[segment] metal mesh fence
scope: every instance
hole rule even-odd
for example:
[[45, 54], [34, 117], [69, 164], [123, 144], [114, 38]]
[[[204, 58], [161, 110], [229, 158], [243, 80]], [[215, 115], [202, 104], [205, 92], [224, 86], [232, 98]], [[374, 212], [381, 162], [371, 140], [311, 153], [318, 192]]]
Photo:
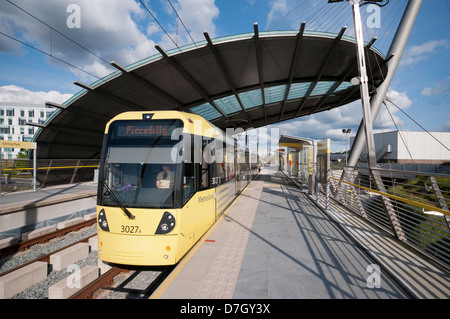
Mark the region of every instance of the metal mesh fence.
[[[41, 160], [37, 159], [36, 176], [37, 186], [42, 188], [48, 186], [93, 181], [95, 171], [98, 167], [99, 163], [98, 159], [91, 160], [87, 159], [49, 159]], [[33, 188], [33, 161], [26, 159], [15, 159], [13, 160], [1, 160], [1, 191], [11, 192]]]
[[[355, 213], [377, 225], [393, 235], [395, 235], [393, 227], [400, 229], [405, 236], [407, 244], [419, 249], [444, 265], [450, 266], [450, 214], [448, 208], [450, 201], [450, 175], [378, 169], [386, 189], [386, 193], [382, 193], [374, 189], [372, 180], [367, 170], [353, 168], [351, 178], [345, 181], [341, 180], [342, 169], [332, 169], [330, 183], [330, 197], [337, 201]], [[381, 199], [384, 195], [390, 204], [387, 208]], [[387, 209], [397, 217], [394, 222], [387, 213]], [[325, 185], [321, 185], [321, 190], [325, 195]]]

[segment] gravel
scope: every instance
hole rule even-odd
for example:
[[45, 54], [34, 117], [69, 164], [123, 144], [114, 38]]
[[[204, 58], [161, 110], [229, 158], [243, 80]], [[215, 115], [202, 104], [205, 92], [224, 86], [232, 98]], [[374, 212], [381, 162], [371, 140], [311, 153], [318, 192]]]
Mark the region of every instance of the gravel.
[[[111, 290], [108, 294], [104, 294], [102, 298], [105, 299], [148, 299], [153, 291], [145, 291], [158, 277], [162, 271], [153, 271], [137, 271], [129, 278], [128, 278], [118, 286], [115, 290]], [[128, 284], [126, 282], [129, 280]]]
[[[0, 260], [0, 274], [28, 262], [79, 241], [96, 234], [96, 224], [90, 227], [80, 231], [71, 233], [50, 243], [34, 245], [27, 250], [5, 258], [5, 259]], [[62, 270], [60, 271], [50, 271], [46, 279], [41, 282], [34, 285], [24, 291], [13, 296], [12, 299], [44, 299], [48, 298], [48, 288], [63, 279], [69, 276], [71, 273], [66, 270]], [[89, 254], [88, 258], [81, 260], [76, 263], [80, 268], [80, 269], [88, 265], [97, 265], [98, 259], [98, 255], [96, 249]]]
[[[20, 252], [4, 259], [0, 260], [0, 275], [9, 270], [40, 257], [96, 234], [96, 225], [77, 232], [73, 232], [68, 234], [62, 238], [57, 239], [45, 244], [34, 245], [24, 252]], [[149, 286], [164, 270], [164, 268], [143, 267], [142, 269], [138, 269], [132, 276], [133, 278], [126, 279], [127, 276], [121, 280], [119, 279], [117, 290], [109, 291], [105, 291], [101, 298], [108, 299], [137, 299], [148, 298], [152, 291], [144, 292]], [[60, 271], [49, 271], [48, 275], [46, 279], [11, 297], [11, 299], [48, 299], [48, 288], [54, 284], [69, 276], [73, 273], [65, 269]], [[81, 269], [88, 265], [98, 266], [98, 252], [95, 250], [90, 252], [88, 258], [79, 261], [75, 263]]]

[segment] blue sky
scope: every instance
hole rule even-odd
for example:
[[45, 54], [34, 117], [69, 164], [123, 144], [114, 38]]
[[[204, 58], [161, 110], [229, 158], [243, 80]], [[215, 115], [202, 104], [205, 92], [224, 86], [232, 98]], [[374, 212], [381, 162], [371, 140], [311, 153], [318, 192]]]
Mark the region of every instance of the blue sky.
[[[115, 60], [124, 66], [156, 53], [154, 45], [159, 44], [167, 51], [175, 46], [138, 0], [0, 0], [0, 31], [42, 51], [64, 60], [89, 73], [101, 77], [114, 70], [97, 57], [62, 37], [56, 30], [66, 35], [107, 61]], [[450, 4], [448, 0], [424, 0], [401, 63], [392, 83], [389, 95], [394, 102], [429, 131], [450, 131], [450, 34], [449, 30]], [[179, 47], [191, 41], [170, 5], [172, 4], [195, 40], [204, 40], [202, 33], [206, 29], [212, 38], [242, 33], [253, 32], [253, 23], [257, 22], [262, 32], [278, 21], [277, 28], [297, 29], [301, 21], [306, 20], [307, 28], [327, 28], [333, 31], [344, 23], [349, 27], [347, 32], [352, 33], [351, 20], [334, 18], [324, 18], [336, 22], [330, 26], [313, 12], [323, 12], [327, 0], [170, 0], [144, 0], [143, 2]], [[72, 81], [91, 83], [97, 78], [60, 62], [0, 34], [0, 102], [29, 102], [42, 103], [48, 100], [61, 103], [80, 90]], [[360, 103], [353, 103], [344, 107], [315, 115], [294, 120], [276, 125], [281, 133], [317, 139], [332, 138], [332, 151], [342, 151], [345, 147], [342, 128], [351, 128], [355, 133], [362, 116]], [[392, 0], [381, 12], [381, 27], [376, 35], [384, 37], [386, 41], [379, 40], [375, 43], [386, 53], [389, 44], [391, 23], [399, 20], [398, 15], [405, 0]], [[422, 130], [391, 105], [387, 105], [399, 129], [412, 130]], [[373, 124], [376, 131], [390, 131], [396, 128], [384, 106], [378, 120]], [[79, 7], [80, 28], [68, 28], [67, 21], [75, 11], [66, 12], [71, 3]], [[345, 3], [339, 14], [351, 17], [351, 6]], [[327, 9], [333, 17], [335, 8], [328, 5]], [[31, 14], [43, 22], [37, 21]]]

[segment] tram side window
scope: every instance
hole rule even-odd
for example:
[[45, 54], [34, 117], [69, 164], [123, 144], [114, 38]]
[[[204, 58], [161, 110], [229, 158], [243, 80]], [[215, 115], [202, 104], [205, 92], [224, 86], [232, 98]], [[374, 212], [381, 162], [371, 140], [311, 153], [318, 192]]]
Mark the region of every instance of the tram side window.
[[234, 167], [234, 163], [232, 162], [233, 163], [228, 163], [226, 164], [227, 168], [227, 180], [232, 180], [235, 176]]
[[201, 177], [200, 190], [207, 189], [209, 188], [209, 166], [205, 161], [201, 161], [203, 162], [200, 165], [200, 171]]
[[195, 169], [196, 165], [193, 163], [185, 163], [184, 167], [183, 186], [182, 191], [183, 189], [183, 204], [185, 204], [191, 197], [196, 191], [196, 176]]

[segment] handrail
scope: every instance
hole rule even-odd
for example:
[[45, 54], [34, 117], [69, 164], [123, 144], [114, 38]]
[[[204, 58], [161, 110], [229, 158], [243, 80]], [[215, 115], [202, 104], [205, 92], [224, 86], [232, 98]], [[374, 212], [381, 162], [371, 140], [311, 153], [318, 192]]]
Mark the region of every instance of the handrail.
[[426, 209], [432, 210], [441, 213], [445, 215], [450, 216], [450, 212], [437, 207], [426, 204], [425, 204], [418, 202], [409, 200], [399, 196], [393, 195], [376, 190], [362, 186], [346, 181], [330, 176], [331, 179], [359, 188], [384, 196], [401, 201], [406, 203]]

